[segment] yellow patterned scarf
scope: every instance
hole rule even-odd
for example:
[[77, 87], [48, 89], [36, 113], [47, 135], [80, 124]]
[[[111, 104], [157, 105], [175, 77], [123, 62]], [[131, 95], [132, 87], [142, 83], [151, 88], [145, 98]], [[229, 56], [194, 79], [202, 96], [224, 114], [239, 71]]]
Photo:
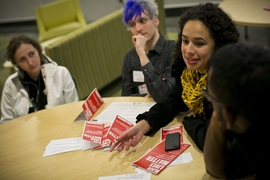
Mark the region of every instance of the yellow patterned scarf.
[[182, 98], [190, 110], [195, 114], [201, 114], [204, 112], [203, 105], [203, 101], [204, 97], [202, 92], [204, 87], [206, 86], [206, 83], [208, 75], [208, 68], [204, 70], [202, 74], [198, 73], [200, 72], [196, 70], [190, 70], [187, 68], [185, 68], [181, 76], [182, 85], [183, 87]]

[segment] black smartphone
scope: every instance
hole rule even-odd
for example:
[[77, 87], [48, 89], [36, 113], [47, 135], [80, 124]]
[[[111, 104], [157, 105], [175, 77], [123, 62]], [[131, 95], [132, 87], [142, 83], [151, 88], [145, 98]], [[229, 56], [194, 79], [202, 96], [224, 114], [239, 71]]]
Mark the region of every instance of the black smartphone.
[[172, 133], [166, 134], [165, 141], [165, 151], [175, 150], [180, 148], [180, 134], [179, 132], [176, 132]]

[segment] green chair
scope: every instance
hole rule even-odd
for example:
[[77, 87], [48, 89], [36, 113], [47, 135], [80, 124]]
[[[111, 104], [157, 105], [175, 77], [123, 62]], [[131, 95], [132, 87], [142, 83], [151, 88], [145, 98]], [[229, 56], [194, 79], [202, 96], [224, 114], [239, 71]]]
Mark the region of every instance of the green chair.
[[68, 33], [78, 29], [86, 25], [86, 22], [78, 0], [58, 0], [60, 1], [53, 2], [43, 5], [40, 6], [34, 9], [39, 34], [39, 38], [38, 40], [40, 43], [56, 37], [61, 36]]

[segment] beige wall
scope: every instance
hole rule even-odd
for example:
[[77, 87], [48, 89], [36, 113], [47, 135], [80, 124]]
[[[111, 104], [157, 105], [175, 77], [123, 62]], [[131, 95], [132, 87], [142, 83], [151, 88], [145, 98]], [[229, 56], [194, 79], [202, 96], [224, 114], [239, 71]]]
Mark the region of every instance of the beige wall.
[[[34, 14], [34, 8], [43, 4], [49, 3], [57, 0], [0, 0], [0, 23], [15, 22], [27, 21], [35, 19]], [[104, 16], [122, 7], [122, 5], [119, 0], [79, 0], [83, 12], [85, 16], [85, 18], [87, 22], [91, 22]]]
[[[57, 0], [0, 0], [0, 23], [13, 22], [35, 20], [34, 13], [34, 8], [43, 4], [55, 1]], [[85, 18], [88, 23], [100, 18], [122, 7], [122, 3], [118, 0], [79, 0], [81, 5], [82, 10], [85, 16]], [[196, 5], [199, 3], [205, 2], [205, 0], [164, 0], [164, 8], [171, 8], [188, 7]], [[212, 2], [217, 4], [223, 0], [211, 0], [207, 2]]]
[[203, 0], [164, 0], [164, 7], [167, 9], [171, 8], [175, 8], [190, 7], [198, 5], [199, 3], [212, 2], [214, 4], [218, 4], [223, 0], [207, 0], [209, 1]]

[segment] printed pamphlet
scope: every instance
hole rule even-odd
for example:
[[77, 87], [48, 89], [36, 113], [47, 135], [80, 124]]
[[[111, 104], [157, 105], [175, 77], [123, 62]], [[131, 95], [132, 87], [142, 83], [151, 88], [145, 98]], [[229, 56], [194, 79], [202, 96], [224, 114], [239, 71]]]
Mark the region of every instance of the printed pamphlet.
[[141, 169], [146, 170], [146, 171], [156, 175], [160, 173], [163, 170], [173, 161], [181, 154], [191, 145], [186, 143], [181, 143], [181, 145], [180, 149], [168, 151], [165, 151], [164, 147], [165, 145], [165, 140], [164, 140], [162, 141], [150, 150], [139, 159], [131, 164], [134, 166]]
[[90, 94], [83, 104], [82, 106], [83, 110], [84, 113], [87, 120], [90, 120], [91, 118], [96, 112], [104, 102], [102, 98], [96, 88], [90, 93]]

